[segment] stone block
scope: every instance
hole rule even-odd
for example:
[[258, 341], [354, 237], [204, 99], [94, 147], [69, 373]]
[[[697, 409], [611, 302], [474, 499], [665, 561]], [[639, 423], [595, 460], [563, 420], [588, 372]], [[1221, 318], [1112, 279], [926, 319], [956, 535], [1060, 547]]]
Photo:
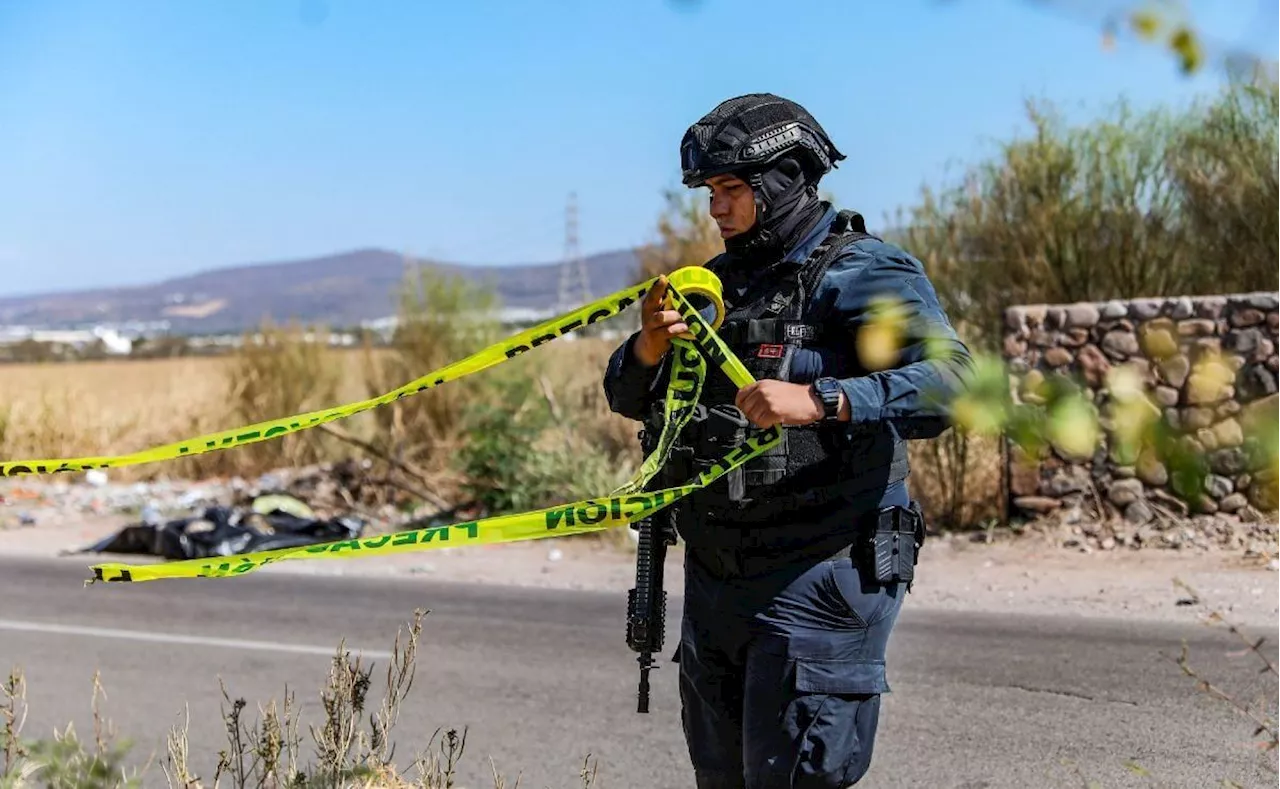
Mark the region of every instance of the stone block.
[[1166, 407], [1177, 405], [1179, 400], [1179, 391], [1173, 387], [1160, 385], [1155, 388], [1152, 394], [1154, 400], [1158, 405]]
[[1135, 468], [1137, 477], [1146, 484], [1158, 487], [1168, 483], [1168, 471], [1157, 455], [1152, 450], [1144, 450], [1139, 455]]
[[1263, 311], [1253, 308], [1246, 308], [1232, 311], [1228, 318], [1229, 325], [1235, 328], [1239, 328], [1256, 326], [1265, 322], [1266, 316]]
[[1142, 496], [1143, 488], [1142, 482], [1137, 479], [1122, 479], [1113, 481], [1108, 488], [1107, 493], [1108, 500], [1119, 508], [1129, 504]]
[[1070, 364], [1073, 360], [1071, 352], [1061, 347], [1052, 347], [1045, 351], [1043, 358], [1046, 365], [1055, 368], [1064, 366]]
[[1020, 357], [1027, 351], [1027, 341], [1015, 334], [1008, 334], [1004, 336], [1003, 345], [1003, 350], [1006, 358]]
[[1215, 321], [1206, 319], [1191, 319], [1180, 321], [1177, 326], [1177, 333], [1183, 337], [1207, 337], [1215, 335], [1217, 330], [1217, 326]]
[[[1101, 312], [1097, 306], [1089, 303], [1077, 303], [1065, 308], [1065, 328], [1079, 327], [1089, 328], [1097, 324], [1101, 317]], [[1115, 317], [1123, 317], [1122, 313]]]
[[1140, 321], [1150, 320], [1159, 316], [1164, 305], [1164, 299], [1147, 298], [1142, 299], [1136, 299], [1129, 302], [1128, 314], [1133, 318]]
[[1094, 345], [1090, 344], [1084, 346], [1078, 351], [1076, 359], [1077, 365], [1088, 386], [1098, 387], [1103, 385], [1112, 366], [1111, 361]]
[[1179, 389], [1184, 385], [1192, 365], [1185, 355], [1178, 355], [1160, 361], [1158, 365], [1162, 378], [1172, 387]]
[[1179, 347], [1172, 330], [1172, 322], [1162, 319], [1162, 321], [1153, 321], [1144, 325], [1140, 331], [1139, 339], [1142, 352], [1149, 358], [1157, 360], [1168, 358], [1178, 353]]
[[1111, 300], [1102, 304], [1099, 310], [1100, 315], [1100, 319], [1113, 320], [1124, 318], [1128, 313], [1128, 308], [1124, 302], [1117, 300]]
[[1195, 305], [1196, 309], [1195, 311], [1197, 316], [1214, 320], [1220, 317], [1226, 305], [1226, 298], [1214, 296], [1212, 297], [1203, 297], [1197, 300]]
[[1243, 494], [1237, 492], [1229, 495], [1223, 498], [1219, 505], [1221, 511], [1229, 513], [1234, 513], [1248, 505], [1247, 497]]
[[1123, 360], [1139, 354], [1141, 350], [1136, 337], [1132, 331], [1124, 331], [1117, 330], [1106, 333], [1102, 341], [1102, 349], [1111, 359]]

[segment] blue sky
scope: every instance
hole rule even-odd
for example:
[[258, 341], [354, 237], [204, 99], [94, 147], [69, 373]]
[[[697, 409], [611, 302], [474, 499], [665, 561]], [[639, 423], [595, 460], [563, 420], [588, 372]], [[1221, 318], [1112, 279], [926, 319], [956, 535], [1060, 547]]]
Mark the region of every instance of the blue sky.
[[[1028, 3], [1022, 0], [775, 2], [712, 0], [402, 1], [380, 0], [136, 0], [109, 2], [5, 0], [0, 15], [0, 295], [148, 282], [212, 267], [304, 257], [369, 246], [474, 265], [555, 260], [562, 254], [565, 196], [579, 193], [582, 250], [589, 254], [649, 241], [665, 188], [678, 184], [678, 144], [685, 127], [725, 97], [760, 90], [781, 93], [809, 107], [849, 157], [823, 185], [878, 226], [896, 209], [1023, 127], [1023, 101], [1029, 94], [1049, 98], [1076, 117], [1088, 117], [1124, 94], [1139, 104], [1181, 103], [1216, 86], [1218, 74], [1186, 79], [1163, 50], [1129, 41], [1104, 53], [1096, 23], [1053, 8], [1106, 8], [1107, 2]], [[1224, 1], [1192, 4], [1196, 21], [1215, 37], [1276, 57], [1276, 4]]]

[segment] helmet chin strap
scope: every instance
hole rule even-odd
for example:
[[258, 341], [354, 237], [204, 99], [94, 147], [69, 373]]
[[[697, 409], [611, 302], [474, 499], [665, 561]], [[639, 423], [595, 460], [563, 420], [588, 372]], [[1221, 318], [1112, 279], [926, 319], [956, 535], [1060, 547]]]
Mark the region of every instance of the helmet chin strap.
[[755, 206], [755, 221], [749, 229], [725, 241], [726, 251], [743, 260], [752, 260], [769, 254], [776, 244], [775, 235], [769, 227], [771, 216], [769, 210], [769, 203], [763, 192], [761, 173], [750, 173], [745, 180], [752, 189]]

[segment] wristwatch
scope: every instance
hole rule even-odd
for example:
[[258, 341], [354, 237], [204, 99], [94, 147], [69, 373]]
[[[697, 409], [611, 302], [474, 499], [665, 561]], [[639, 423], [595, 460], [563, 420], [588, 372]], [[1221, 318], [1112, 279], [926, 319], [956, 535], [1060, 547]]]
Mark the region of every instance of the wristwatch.
[[814, 381], [812, 385], [814, 391], [820, 400], [824, 409], [823, 421], [836, 421], [839, 415], [840, 393], [840, 388], [836, 379], [831, 377], [821, 377]]

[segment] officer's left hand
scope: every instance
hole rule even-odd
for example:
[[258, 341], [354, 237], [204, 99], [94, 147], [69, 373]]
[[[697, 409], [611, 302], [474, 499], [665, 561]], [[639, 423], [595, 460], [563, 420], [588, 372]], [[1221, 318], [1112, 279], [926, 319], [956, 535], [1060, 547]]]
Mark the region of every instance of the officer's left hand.
[[[779, 424], [787, 426], [805, 425], [818, 421], [823, 417], [823, 407], [810, 385], [785, 382], [772, 379], [764, 379], [739, 389], [734, 403], [752, 423], [762, 428], [768, 428]], [[841, 398], [841, 412], [845, 411], [843, 392]]]

